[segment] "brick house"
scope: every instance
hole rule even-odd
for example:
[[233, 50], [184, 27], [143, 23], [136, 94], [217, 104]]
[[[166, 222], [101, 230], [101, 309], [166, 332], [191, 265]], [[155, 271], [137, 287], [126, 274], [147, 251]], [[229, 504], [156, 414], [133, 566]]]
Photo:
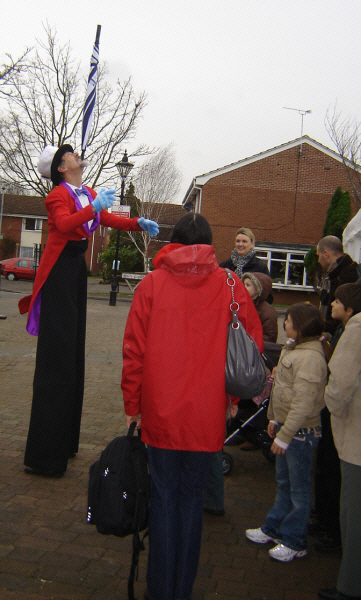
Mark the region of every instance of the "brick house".
[[[162, 213], [159, 235], [149, 245], [149, 257], [154, 256], [159, 249], [168, 242], [173, 226], [187, 210], [194, 210], [204, 215], [210, 223], [213, 233], [213, 242], [219, 262], [229, 257], [234, 245], [235, 234], [238, 228], [244, 226], [250, 227], [255, 232], [257, 255], [266, 262], [273, 278], [275, 302], [285, 304], [305, 299], [317, 302], [318, 298], [306, 276], [303, 259], [308, 250], [321, 238], [327, 209], [335, 189], [339, 186], [351, 193], [353, 216], [357, 211], [356, 199], [350, 189], [350, 184], [340, 158], [336, 153], [307, 136], [297, 139], [194, 178], [185, 195], [182, 205], [166, 204]], [[20, 256], [32, 256], [34, 243], [46, 243], [48, 233], [46, 212], [43, 198], [5, 194], [4, 199], [2, 229], [3, 236], [15, 240], [17, 249], [16, 254]], [[106, 248], [108, 241], [108, 228], [99, 227], [90, 239], [86, 257], [87, 265], [95, 275], [98, 271], [98, 254]], [[5, 258], [3, 243], [0, 239], [0, 259]]]
[[[0, 259], [10, 258], [14, 256], [29, 257], [34, 257], [34, 252], [35, 244], [40, 245], [42, 249], [46, 243], [48, 235], [48, 228], [47, 213], [43, 198], [34, 196], [30, 196], [10, 194], [4, 194], [3, 198], [2, 215], [2, 225], [1, 232], [4, 239], [0, 239]], [[94, 274], [98, 272], [98, 255], [106, 248], [108, 241], [108, 228], [99, 226], [94, 233], [90, 236], [88, 248], [85, 256], [87, 265], [89, 269]], [[5, 240], [10, 240], [15, 243], [15, 249], [9, 257], [8, 247]]]
[[234, 240], [237, 229], [241, 227], [250, 227], [256, 236], [257, 255], [267, 263], [273, 280], [275, 302], [288, 303], [306, 299], [317, 302], [317, 297], [311, 284], [307, 279], [303, 259], [308, 250], [317, 243], [322, 236], [322, 231], [331, 197], [338, 186], [351, 192], [353, 215], [357, 212], [356, 200], [340, 157], [333, 151], [307, 136], [300, 138], [194, 178], [183, 200], [185, 210], [194, 210], [204, 215], [212, 226], [214, 247], [219, 262], [229, 257], [234, 247]]
[[159, 233], [156, 238], [153, 238], [150, 243], [148, 251], [150, 257], [152, 257], [165, 245], [169, 243], [171, 234], [174, 226], [177, 222], [186, 212], [184, 208], [181, 204], [165, 204], [163, 208], [159, 222]]

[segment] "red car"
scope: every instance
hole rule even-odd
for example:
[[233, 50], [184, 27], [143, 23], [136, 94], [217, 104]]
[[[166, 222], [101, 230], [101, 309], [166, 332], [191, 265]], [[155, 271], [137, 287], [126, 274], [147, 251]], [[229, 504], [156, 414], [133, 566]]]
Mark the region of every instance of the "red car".
[[6, 259], [1, 261], [1, 274], [11, 281], [19, 279], [24, 279], [33, 280], [35, 277], [35, 266], [36, 264], [34, 259], [20, 257], [16, 258]]

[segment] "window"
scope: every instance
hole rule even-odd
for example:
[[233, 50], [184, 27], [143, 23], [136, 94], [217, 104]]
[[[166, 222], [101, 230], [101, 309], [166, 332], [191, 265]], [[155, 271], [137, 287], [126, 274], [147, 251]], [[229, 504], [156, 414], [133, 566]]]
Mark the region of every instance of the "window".
[[34, 248], [32, 247], [26, 247], [22, 246], [21, 249], [21, 256], [25, 258], [33, 258], [34, 256]]
[[309, 290], [313, 289], [312, 283], [307, 281], [307, 275], [304, 263], [304, 258], [308, 250], [296, 250], [277, 248], [268, 249], [270, 248], [261, 247], [256, 249], [258, 257], [263, 260], [267, 265], [273, 280], [273, 287], [277, 289], [287, 288], [288, 289], [296, 289]]
[[29, 218], [25, 218], [25, 230], [30, 231], [41, 231], [42, 229], [42, 219]]

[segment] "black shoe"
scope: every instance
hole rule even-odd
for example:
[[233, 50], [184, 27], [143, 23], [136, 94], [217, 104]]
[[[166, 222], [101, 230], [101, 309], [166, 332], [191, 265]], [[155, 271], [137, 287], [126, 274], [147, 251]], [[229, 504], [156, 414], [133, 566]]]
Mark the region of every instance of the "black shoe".
[[53, 478], [61, 478], [64, 474], [65, 471], [44, 471], [36, 468], [26, 467], [24, 469], [24, 473], [36, 475]]
[[322, 537], [316, 542], [314, 543], [314, 547], [316, 551], [322, 552], [326, 552], [330, 551], [339, 550], [341, 549], [341, 541], [330, 536], [329, 537], [327, 534]]
[[203, 511], [213, 515], [216, 516], [222, 516], [225, 514], [225, 510], [223, 509], [211, 509], [203, 507]]
[[358, 596], [358, 597], [346, 595], [339, 591], [338, 591], [336, 587], [335, 588], [329, 589], [321, 589], [318, 593], [319, 597], [325, 600], [361, 600], [361, 597]]
[[317, 517], [314, 517], [309, 519], [308, 526], [308, 534], [311, 535], [317, 534], [321, 534], [325, 533], [325, 528]]

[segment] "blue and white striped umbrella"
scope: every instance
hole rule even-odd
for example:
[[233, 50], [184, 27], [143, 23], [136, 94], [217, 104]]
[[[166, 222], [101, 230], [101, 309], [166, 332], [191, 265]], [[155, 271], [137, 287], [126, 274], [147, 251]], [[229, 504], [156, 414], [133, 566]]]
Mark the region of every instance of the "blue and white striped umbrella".
[[98, 24], [97, 29], [96, 38], [90, 62], [90, 72], [88, 80], [85, 103], [83, 111], [82, 132], [82, 156], [83, 158], [86, 149], [92, 122], [93, 112], [95, 104], [96, 95], [97, 72], [99, 60], [99, 42], [101, 26]]

